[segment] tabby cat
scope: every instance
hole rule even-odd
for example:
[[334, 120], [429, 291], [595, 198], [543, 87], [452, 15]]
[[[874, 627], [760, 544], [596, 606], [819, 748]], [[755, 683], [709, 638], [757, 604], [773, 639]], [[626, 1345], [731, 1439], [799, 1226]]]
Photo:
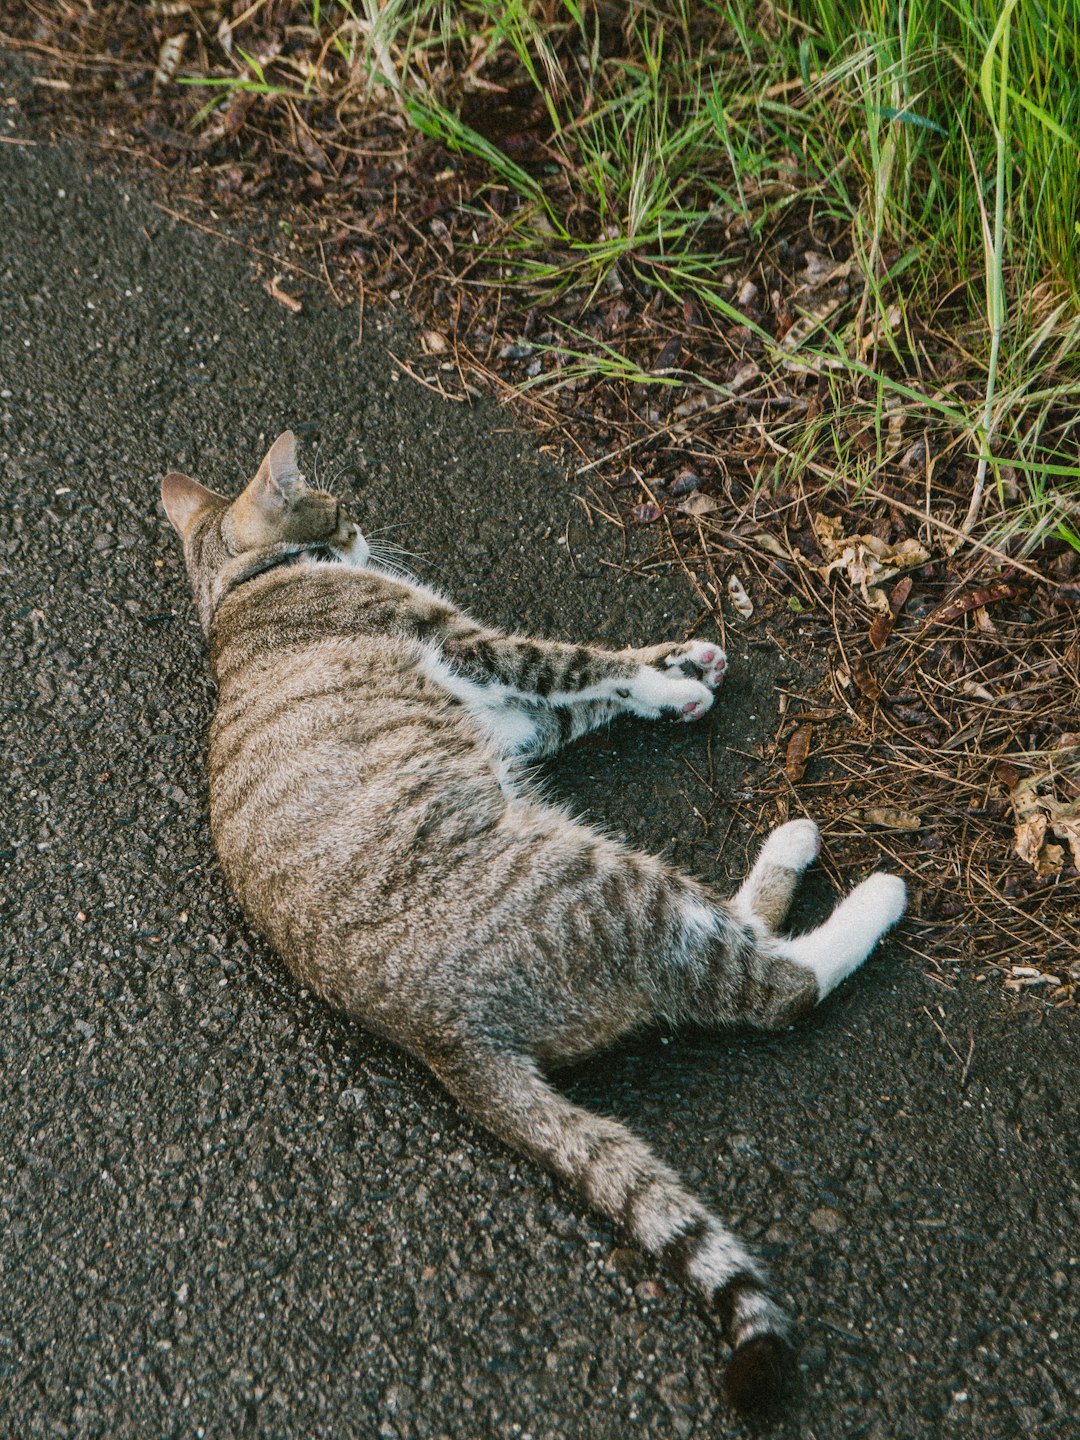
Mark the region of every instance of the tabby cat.
[[180, 536], [219, 692], [208, 746], [212, 832], [229, 883], [251, 920], [305, 985], [423, 1060], [478, 1122], [559, 1175], [702, 1295], [734, 1350], [725, 1378], [730, 1401], [743, 1410], [771, 1405], [784, 1386], [789, 1362], [788, 1319], [769, 1294], [762, 1268], [735, 1237], [624, 1126], [576, 1107], [548, 1084], [544, 1068], [581, 1060], [638, 1028], [657, 1021], [784, 1028], [807, 1013], [862, 962], [905, 909], [904, 883], [880, 872], [856, 887], [819, 928], [793, 939], [778, 934], [800, 875], [820, 850], [815, 824], [795, 819], [771, 833], [740, 890], [728, 901], [659, 859], [603, 835], [538, 795], [527, 767], [620, 714], [695, 720], [709, 709], [725, 672], [725, 655], [713, 642], [691, 641], [620, 651], [506, 635], [472, 621], [435, 590], [373, 561], [368, 544], [332, 495], [307, 486], [297, 467], [294, 435], [278, 437], [249, 485], [232, 501], [175, 472], [162, 481], [163, 506]]

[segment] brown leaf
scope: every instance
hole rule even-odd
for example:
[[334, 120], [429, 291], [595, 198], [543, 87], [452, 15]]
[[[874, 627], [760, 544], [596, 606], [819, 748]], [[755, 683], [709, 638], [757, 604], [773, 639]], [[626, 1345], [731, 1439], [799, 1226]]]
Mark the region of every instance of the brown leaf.
[[880, 587], [897, 576], [899, 572], [921, 566], [929, 560], [929, 552], [915, 539], [905, 539], [894, 545], [890, 545], [872, 533], [845, 536], [842, 520], [819, 513], [811, 518], [817, 544], [826, 562], [817, 572], [827, 581], [837, 569], [845, 571], [852, 585], [858, 587], [864, 602], [881, 613], [890, 611], [890, 603]]
[[304, 124], [300, 123], [295, 126], [296, 139], [300, 149], [309, 163], [318, 171], [326, 171], [329, 167], [329, 161], [325, 152]]
[[884, 646], [895, 624], [895, 617], [891, 612], [887, 614], [878, 612], [875, 616], [868, 633], [869, 642], [875, 651], [880, 651]]
[[889, 599], [889, 607], [893, 616], [897, 617], [909, 597], [913, 584], [910, 574], [905, 576], [898, 581], [891, 593]]
[[866, 807], [863, 812], [863, 818], [867, 823], [891, 830], [912, 831], [920, 829], [923, 823], [917, 814], [894, 807], [884, 806], [882, 807]]
[[993, 701], [993, 694], [984, 686], [976, 682], [969, 680], [964, 680], [961, 687], [963, 693], [985, 701]]
[[670, 493], [674, 496], [686, 495], [698, 489], [701, 483], [701, 478], [695, 471], [688, 467], [684, 467], [677, 472], [670, 486]]
[[663, 372], [678, 366], [683, 352], [683, 340], [679, 337], [675, 337], [666, 343], [657, 356], [651, 368], [653, 373]]
[[681, 501], [676, 508], [680, 511], [693, 517], [700, 517], [706, 515], [719, 508], [717, 501], [706, 494], [696, 493]]
[[634, 523], [641, 525], [651, 524], [660, 518], [662, 512], [659, 506], [650, 502], [632, 506], [629, 511], [629, 516]]
[[937, 607], [927, 618], [927, 624], [945, 624], [957, 619], [960, 615], [1003, 599], [1012, 598], [1015, 594], [1015, 586], [1009, 582], [999, 581], [988, 585], [969, 590]]
[[[1055, 797], [1050, 776], [1043, 775], [1026, 778], [1015, 785], [1011, 795], [1015, 821], [1014, 848], [1018, 856], [1030, 864], [1040, 879], [1058, 873], [1064, 861], [1064, 847], [1048, 842], [1047, 829], [1068, 845], [1076, 866], [1080, 870], [1080, 801], [1065, 805]], [[1045, 795], [1038, 792], [1043, 788], [1047, 789]]]
[[851, 668], [852, 677], [860, 692], [868, 699], [872, 701], [878, 700], [884, 692], [882, 688], [874, 676], [866, 659], [860, 655], [855, 655], [852, 661]]
[[1012, 790], [1017, 784], [1022, 776], [1020, 770], [1010, 762], [1002, 761], [995, 768], [995, 778], [1008, 789]]
[[789, 738], [786, 749], [785, 764], [785, 772], [791, 783], [797, 783], [803, 778], [808, 761], [813, 731], [813, 727], [807, 724], [798, 727]]

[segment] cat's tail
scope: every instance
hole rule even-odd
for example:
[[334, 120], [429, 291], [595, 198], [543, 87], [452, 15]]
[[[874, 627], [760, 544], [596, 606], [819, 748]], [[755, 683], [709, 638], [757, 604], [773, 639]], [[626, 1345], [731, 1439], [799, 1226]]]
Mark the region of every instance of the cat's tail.
[[730, 1402], [741, 1411], [763, 1411], [777, 1406], [787, 1388], [791, 1358], [786, 1315], [770, 1297], [762, 1268], [737, 1240], [636, 1137], [622, 1125], [574, 1105], [546, 1082], [531, 1059], [485, 1048], [428, 1059], [437, 1075], [472, 1115], [516, 1149], [523, 1150], [582, 1193], [589, 1203], [626, 1229], [639, 1245], [668, 1265], [686, 1283], [701, 1293], [734, 1351], [724, 1383]]

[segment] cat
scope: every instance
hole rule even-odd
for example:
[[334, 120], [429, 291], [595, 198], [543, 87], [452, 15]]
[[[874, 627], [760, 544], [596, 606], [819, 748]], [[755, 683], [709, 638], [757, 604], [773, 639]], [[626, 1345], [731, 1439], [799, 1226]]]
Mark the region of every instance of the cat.
[[790, 1326], [755, 1258], [625, 1126], [573, 1105], [546, 1081], [544, 1068], [581, 1060], [643, 1026], [659, 1021], [787, 1027], [808, 1012], [862, 962], [905, 909], [904, 882], [879, 872], [857, 886], [818, 929], [791, 939], [778, 934], [800, 875], [819, 853], [818, 829], [809, 819], [793, 820], [771, 832], [741, 888], [727, 903], [705, 885], [569, 816], [540, 795], [528, 767], [618, 715], [695, 720], [707, 713], [726, 672], [726, 657], [717, 643], [695, 640], [622, 651], [506, 635], [478, 624], [434, 590], [377, 561], [334, 495], [309, 487], [298, 470], [294, 435], [286, 430], [272, 445], [251, 482], [233, 501], [174, 471], [162, 481], [163, 507], [180, 537], [218, 691], [208, 756], [212, 832], [226, 878], [249, 918], [303, 984], [424, 1062], [477, 1121], [569, 1183], [704, 1297], [733, 1350], [725, 1378], [728, 1398], [741, 1411], [772, 1407], [786, 1390], [791, 1370]]

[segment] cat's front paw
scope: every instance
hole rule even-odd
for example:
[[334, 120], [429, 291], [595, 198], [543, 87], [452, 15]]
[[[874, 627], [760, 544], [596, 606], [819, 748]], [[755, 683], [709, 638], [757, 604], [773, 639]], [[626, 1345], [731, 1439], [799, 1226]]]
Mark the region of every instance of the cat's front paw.
[[713, 703], [713, 691], [702, 681], [685, 677], [675, 667], [668, 669], [658, 666], [643, 665], [636, 676], [631, 681], [618, 683], [614, 696], [626, 709], [644, 719], [658, 719], [664, 716], [671, 716], [689, 722], [697, 719], [706, 713]]
[[694, 640], [672, 646], [659, 662], [657, 668], [670, 672], [675, 671], [689, 678], [697, 679], [711, 690], [719, 689], [727, 671], [727, 659], [724, 651], [714, 642], [706, 642]]

